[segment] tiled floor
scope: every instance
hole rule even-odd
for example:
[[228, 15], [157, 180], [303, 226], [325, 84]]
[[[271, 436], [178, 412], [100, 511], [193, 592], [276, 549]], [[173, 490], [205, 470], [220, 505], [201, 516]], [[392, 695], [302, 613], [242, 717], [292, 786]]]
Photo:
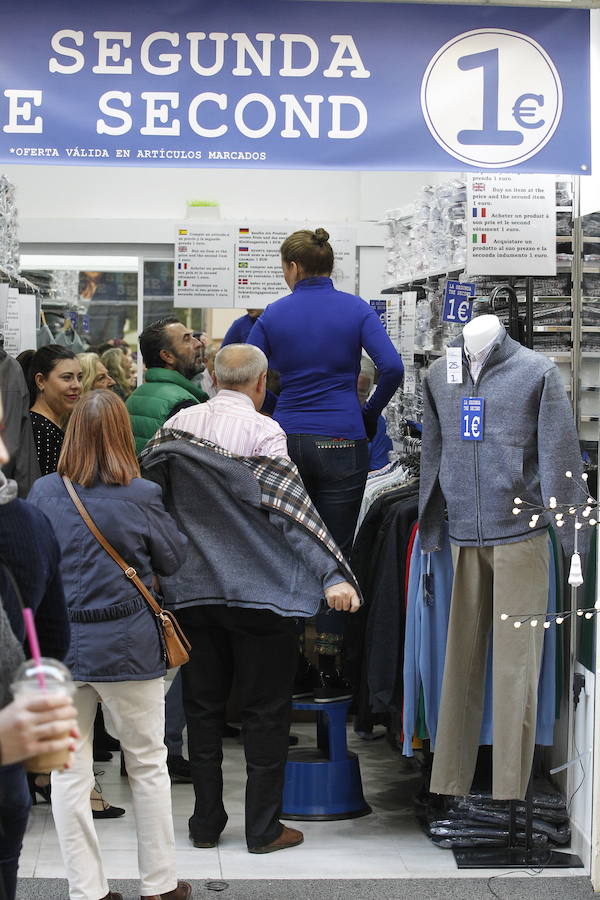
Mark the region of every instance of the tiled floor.
[[[192, 808], [193, 788], [189, 785], [173, 785], [173, 804], [179, 876], [195, 879], [398, 878], [477, 877], [500, 874], [496, 870], [457, 871], [452, 853], [435, 847], [421, 832], [415, 820], [410, 798], [418, 783], [410, 764], [391, 749], [385, 740], [364, 742], [349, 732], [349, 745], [360, 757], [364, 793], [374, 812], [360, 819], [329, 822], [289, 823], [302, 828], [306, 842], [300, 847], [268, 855], [249, 855], [246, 850], [243, 825], [243, 788], [245, 776], [242, 746], [236, 741], [226, 739], [224, 770], [226, 807], [230, 818], [218, 847], [210, 850], [195, 850], [189, 842], [187, 822]], [[123, 818], [96, 822], [104, 858], [106, 875], [110, 878], [137, 878], [136, 842], [128, 781], [120, 776], [117, 757], [111, 763], [101, 764], [106, 774], [100, 778], [106, 799], [129, 810]], [[39, 805], [33, 808], [21, 858], [20, 877], [56, 878], [65, 876], [50, 808]], [[314, 725], [302, 724], [293, 727], [303, 746], [311, 746], [314, 740]], [[570, 870], [546, 870], [543, 875], [582, 875], [583, 869]]]

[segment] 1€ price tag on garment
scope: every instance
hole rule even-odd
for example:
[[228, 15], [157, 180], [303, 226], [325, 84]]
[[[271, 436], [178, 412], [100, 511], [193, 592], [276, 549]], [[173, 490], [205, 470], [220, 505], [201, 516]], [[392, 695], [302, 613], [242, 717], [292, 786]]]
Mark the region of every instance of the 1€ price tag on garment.
[[462, 353], [461, 347], [448, 347], [446, 351], [447, 379], [447, 384], [462, 384], [463, 380]]
[[472, 299], [475, 294], [475, 284], [453, 280], [447, 280], [444, 295], [444, 302], [442, 316], [443, 321], [464, 325], [470, 321], [472, 316], [472, 308], [473, 304]]
[[469, 397], [462, 399], [461, 421], [461, 439], [465, 441], [483, 441], [484, 425], [484, 398]]

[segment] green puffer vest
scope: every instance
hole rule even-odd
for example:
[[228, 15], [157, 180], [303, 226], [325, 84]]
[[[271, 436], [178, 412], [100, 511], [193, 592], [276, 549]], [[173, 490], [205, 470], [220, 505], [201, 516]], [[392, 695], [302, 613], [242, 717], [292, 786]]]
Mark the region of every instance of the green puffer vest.
[[138, 455], [146, 444], [169, 417], [173, 408], [184, 401], [205, 402], [209, 398], [201, 388], [177, 372], [166, 368], [155, 367], [147, 370], [145, 382], [134, 390], [126, 402], [131, 421], [137, 451]]

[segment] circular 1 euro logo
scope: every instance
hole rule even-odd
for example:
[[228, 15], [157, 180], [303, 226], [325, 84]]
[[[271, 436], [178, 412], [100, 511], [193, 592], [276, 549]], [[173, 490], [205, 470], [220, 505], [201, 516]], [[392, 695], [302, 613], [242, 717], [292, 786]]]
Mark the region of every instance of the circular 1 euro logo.
[[552, 137], [561, 117], [563, 101], [562, 87], [557, 70], [548, 54], [537, 42], [527, 35], [507, 30], [489, 28], [463, 33], [448, 41], [432, 58], [426, 70], [421, 87], [421, 107], [428, 128], [439, 145], [458, 160], [477, 167], [500, 168], [517, 165], [538, 153]]

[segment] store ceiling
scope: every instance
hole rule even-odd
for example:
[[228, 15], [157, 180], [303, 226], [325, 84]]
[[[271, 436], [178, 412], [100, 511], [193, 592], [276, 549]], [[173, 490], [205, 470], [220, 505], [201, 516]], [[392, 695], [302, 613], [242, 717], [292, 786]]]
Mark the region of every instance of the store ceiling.
[[[577, 8], [600, 8], [600, 0], [416, 0], [421, 3], [440, 3], [447, 5], [508, 6], [531, 7]], [[415, 2], [415, 0], [317, 0], [317, 2], [377, 2], [398, 3]]]

